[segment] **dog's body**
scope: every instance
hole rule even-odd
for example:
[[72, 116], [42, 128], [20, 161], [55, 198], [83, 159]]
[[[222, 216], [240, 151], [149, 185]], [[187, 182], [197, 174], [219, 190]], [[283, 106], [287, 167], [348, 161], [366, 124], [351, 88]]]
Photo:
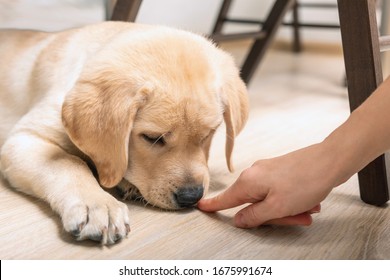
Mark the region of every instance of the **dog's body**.
[[[129, 233], [129, 220], [127, 206], [103, 190], [101, 186], [109, 188], [119, 185], [125, 193], [139, 192], [150, 204], [169, 209], [177, 209], [194, 205], [207, 190], [209, 183], [207, 162], [210, 145], [215, 129], [225, 120], [227, 131], [226, 155], [228, 164], [231, 170], [230, 158], [235, 137], [243, 127], [246, 120], [248, 107], [245, 87], [231, 58], [202, 37], [188, 32], [168, 28], [125, 23], [108, 22], [77, 29], [56, 33], [10, 30], [0, 31], [0, 157], [1, 169], [4, 176], [16, 189], [46, 200], [61, 217], [65, 230], [82, 239], [100, 240], [104, 243], [113, 243]], [[90, 166], [96, 169], [97, 177], [92, 174]]]

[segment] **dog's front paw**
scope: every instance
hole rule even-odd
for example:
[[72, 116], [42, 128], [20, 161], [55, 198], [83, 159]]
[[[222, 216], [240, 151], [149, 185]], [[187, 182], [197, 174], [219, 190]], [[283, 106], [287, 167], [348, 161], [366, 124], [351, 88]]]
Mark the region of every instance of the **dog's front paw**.
[[118, 241], [127, 236], [130, 231], [130, 227], [128, 209], [126, 205], [112, 197], [105, 198], [87, 202], [88, 203], [79, 203], [71, 207], [62, 214], [62, 219], [65, 230], [73, 235], [79, 240], [91, 239], [92, 240], [101, 242], [103, 245], [108, 244], [113, 244]]

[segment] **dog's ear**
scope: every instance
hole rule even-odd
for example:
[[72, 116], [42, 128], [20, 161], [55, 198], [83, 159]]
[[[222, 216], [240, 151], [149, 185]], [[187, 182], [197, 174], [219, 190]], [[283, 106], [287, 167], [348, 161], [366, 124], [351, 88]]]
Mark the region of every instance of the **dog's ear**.
[[223, 115], [226, 127], [226, 144], [225, 148], [226, 158], [227, 165], [230, 172], [233, 172], [234, 170], [232, 162], [232, 153], [234, 145], [235, 138], [240, 132], [244, 126], [247, 120], [249, 111], [248, 96], [246, 87], [244, 83], [238, 75], [238, 71], [233, 71], [236, 73], [231, 73], [225, 77], [224, 82], [222, 88], [222, 100], [224, 107], [224, 111]]
[[135, 116], [138, 110], [145, 102], [151, 90], [149, 87], [137, 87], [124, 79], [108, 79], [111, 75], [108, 74], [97, 77], [90, 77], [79, 80], [67, 95], [62, 107], [62, 121], [66, 131], [72, 142], [93, 161], [97, 170], [100, 184], [105, 187], [113, 187], [121, 181], [127, 168], [128, 160], [128, 146], [129, 138]]

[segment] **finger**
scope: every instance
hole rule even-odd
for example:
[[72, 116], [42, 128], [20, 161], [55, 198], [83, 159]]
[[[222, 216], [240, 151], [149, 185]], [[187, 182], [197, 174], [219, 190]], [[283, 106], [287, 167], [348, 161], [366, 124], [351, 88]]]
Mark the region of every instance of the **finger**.
[[264, 223], [264, 225], [292, 225], [308, 226], [312, 224], [312, 217], [308, 212], [300, 214], [293, 216], [289, 216], [287, 217], [270, 220]]
[[226, 191], [214, 197], [207, 199], [201, 199], [198, 203], [197, 205], [200, 210], [208, 212], [213, 212], [230, 208], [241, 204], [241, 202], [236, 200], [238, 198], [231, 195], [235, 192], [230, 191]]
[[258, 199], [251, 195], [245, 191], [246, 186], [241, 186], [235, 182], [230, 188], [214, 197], [207, 199], [203, 199], [198, 202], [198, 208], [203, 211], [209, 212], [213, 212], [226, 209], [231, 208], [247, 203], [252, 203], [257, 202], [262, 199], [260, 195], [257, 195]]
[[203, 211], [209, 212], [213, 212], [226, 209], [231, 208], [247, 203], [252, 203], [257, 202], [257, 200], [243, 193], [236, 187], [232, 187], [214, 197], [207, 199], [203, 199], [198, 202], [198, 208]]
[[203, 199], [198, 202], [198, 208], [203, 211], [210, 212], [231, 208], [247, 203], [254, 203], [262, 200], [266, 197], [267, 193], [266, 189], [260, 186], [253, 187], [252, 184], [258, 180], [252, 177], [256, 175], [251, 169], [247, 169], [246, 171], [242, 172], [238, 179], [233, 183], [233, 185], [223, 192], [212, 198], [207, 199]]
[[317, 205], [308, 211], [308, 213], [312, 214], [319, 213], [321, 210], [321, 205], [319, 204]]
[[306, 212], [292, 216], [283, 217], [279, 218], [275, 217], [276, 213], [274, 208], [271, 206], [273, 205], [266, 200], [259, 203], [253, 204], [243, 209], [237, 213], [235, 219], [235, 223], [237, 227], [245, 228], [249, 228], [258, 226], [263, 224], [268, 225], [299, 225], [308, 226], [312, 224], [312, 218], [310, 214], [319, 213], [321, 207], [322, 206], [318, 205]]

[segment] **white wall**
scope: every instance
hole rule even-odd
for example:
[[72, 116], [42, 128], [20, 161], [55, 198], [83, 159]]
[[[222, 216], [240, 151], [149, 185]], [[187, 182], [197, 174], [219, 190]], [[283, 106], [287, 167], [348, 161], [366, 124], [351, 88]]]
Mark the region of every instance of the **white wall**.
[[0, 0], [0, 28], [10, 28], [33, 29], [48, 31], [55, 31], [101, 21], [104, 17], [104, 9], [103, 0]]
[[[104, 0], [0, 0], [0, 27], [11, 27], [37, 29], [52, 31], [87, 24], [104, 20], [105, 14]], [[136, 22], [168, 25], [206, 34], [210, 32], [216, 19], [222, 0], [144, 0]], [[230, 16], [254, 19], [263, 19], [267, 13], [274, 0], [234, 0]], [[338, 17], [336, 9], [302, 9], [301, 16], [303, 21], [310, 21], [338, 23]], [[302, 29], [303, 40], [340, 41], [339, 31], [326, 29]], [[257, 29], [257, 26], [236, 25], [228, 24], [226, 31], [252, 30]], [[278, 36], [289, 39], [291, 35], [291, 28], [283, 28], [278, 32]], [[336, 0], [324, 0], [320, 1], [335, 3]]]
[[162, 24], [182, 28], [200, 33], [208, 33], [211, 29], [217, 15], [220, 4], [220, 0], [162, 0], [143, 0], [138, 16], [136, 20], [137, 22], [153, 24]]

